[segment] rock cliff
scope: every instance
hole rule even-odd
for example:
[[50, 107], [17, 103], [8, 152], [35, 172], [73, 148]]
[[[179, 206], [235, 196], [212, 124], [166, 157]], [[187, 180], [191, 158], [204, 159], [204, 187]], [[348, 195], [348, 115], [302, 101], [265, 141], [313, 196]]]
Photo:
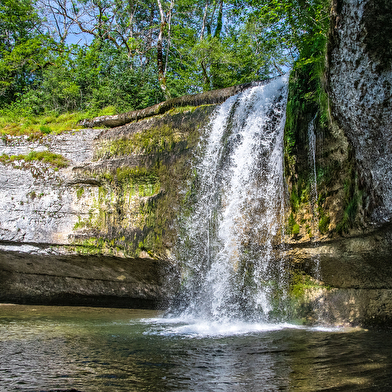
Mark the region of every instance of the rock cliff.
[[[163, 306], [175, 290], [178, 279], [172, 265], [172, 251], [177, 235], [174, 223], [189, 185], [192, 152], [216, 104], [247, 86], [189, 97], [140, 111], [113, 117], [98, 118], [85, 123], [89, 126], [104, 125], [117, 126], [111, 129], [87, 129], [46, 136], [36, 141], [23, 137], [4, 137], [0, 142], [0, 236], [0, 302], [151, 307]], [[287, 120], [285, 144], [285, 170], [288, 200], [283, 252], [291, 264], [291, 294], [296, 302], [296, 316], [339, 324], [372, 324], [389, 323], [392, 318], [392, 180], [392, 105], [391, 4], [386, 0], [335, 0], [323, 85], [328, 93], [328, 109], [301, 102], [301, 111]], [[289, 110], [297, 98], [296, 89], [301, 89], [307, 74], [296, 73], [291, 76]], [[45, 151], [54, 154], [51, 159], [36, 155]], [[63, 160], [58, 165], [54, 158], [62, 156]]]
[[[391, 264], [392, 256], [391, 227], [392, 191], [391, 184], [392, 162], [392, 80], [391, 43], [392, 7], [389, 1], [357, 0], [338, 0], [333, 2], [331, 24], [323, 85], [328, 94], [327, 105], [317, 105], [301, 100], [304, 108], [295, 118], [294, 125], [287, 129], [286, 150], [286, 169], [290, 198], [290, 214], [287, 225], [288, 258], [292, 261], [294, 290], [301, 291], [301, 312], [311, 318], [321, 318], [332, 323], [371, 324], [389, 323], [392, 317]], [[303, 88], [303, 74], [298, 72], [292, 76], [291, 101], [299, 98], [295, 90]], [[323, 123], [322, 116], [328, 119]]]
[[[45, 136], [38, 140], [30, 140], [26, 137], [4, 137], [0, 142], [1, 163], [0, 190], [0, 302], [80, 304], [140, 307], [157, 307], [171, 294], [162, 283], [170, 268], [170, 253], [176, 233], [171, 226], [181, 199], [180, 192], [189, 174], [189, 157], [198, 139], [201, 127], [213, 110], [213, 105], [181, 109], [112, 129], [88, 129]], [[62, 158], [60, 166], [54, 158]]]
[[372, 211], [372, 222], [379, 224], [392, 221], [392, 172], [391, 167], [392, 155], [392, 3], [387, 0], [372, 1], [349, 0], [351, 1], [336, 1], [332, 21], [329, 58], [329, 86], [333, 117], [343, 130], [353, 149], [359, 171], [372, 194], [375, 205]]

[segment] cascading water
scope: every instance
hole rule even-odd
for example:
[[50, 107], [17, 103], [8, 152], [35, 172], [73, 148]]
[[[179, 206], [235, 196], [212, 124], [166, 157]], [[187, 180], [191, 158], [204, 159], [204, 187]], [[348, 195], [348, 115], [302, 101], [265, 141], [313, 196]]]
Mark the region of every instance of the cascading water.
[[183, 274], [181, 296], [174, 311], [184, 316], [220, 321], [243, 320], [251, 322], [272, 320], [284, 297], [287, 284], [286, 270], [279, 254], [279, 246], [281, 242], [284, 201], [283, 162], [283, 137], [288, 76], [282, 76], [271, 81], [267, 84], [253, 87], [238, 95], [230, 98], [217, 109], [200, 143], [194, 168], [194, 177], [187, 196], [187, 207], [181, 219], [181, 232], [177, 250], [178, 259]]
[[311, 169], [310, 176], [311, 189], [310, 194], [310, 199], [312, 211], [314, 218], [318, 224], [317, 213], [317, 204], [318, 200], [317, 185], [316, 159], [316, 143], [315, 124], [316, 116], [310, 122], [308, 128], [309, 155], [308, 153], [309, 160], [309, 164]]
[[[313, 226], [312, 228], [314, 236], [313, 237], [313, 242], [316, 247], [319, 236], [319, 226], [318, 209], [317, 211], [318, 203], [317, 181], [316, 158], [316, 141], [315, 124], [316, 116], [310, 122], [308, 126], [308, 136], [309, 150], [308, 154], [310, 169], [310, 182], [311, 186], [310, 193], [310, 200], [311, 212], [313, 216], [312, 220]], [[320, 266], [320, 260], [318, 255], [313, 258], [313, 264], [314, 270], [313, 274], [316, 279], [319, 280], [321, 279]]]

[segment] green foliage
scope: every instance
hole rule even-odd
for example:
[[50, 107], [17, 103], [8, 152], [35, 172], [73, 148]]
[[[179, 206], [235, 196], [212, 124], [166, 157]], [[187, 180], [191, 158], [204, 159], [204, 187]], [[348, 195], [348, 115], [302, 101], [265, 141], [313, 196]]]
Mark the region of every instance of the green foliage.
[[[305, 205], [309, 205], [311, 190], [311, 174], [313, 169], [308, 162], [302, 159], [304, 146], [308, 145], [308, 128], [311, 120], [318, 132], [324, 132], [329, 124], [329, 108], [328, 97], [325, 87], [325, 60], [329, 22], [329, 0], [312, 0], [305, 2], [293, 0], [277, 0], [275, 9], [268, 8], [267, 15], [274, 21], [282, 15], [286, 15], [287, 19], [286, 23], [292, 27], [288, 30], [294, 34], [288, 39], [294, 42], [299, 55], [293, 66], [289, 82], [289, 94], [286, 115], [284, 142], [285, 174], [291, 184], [290, 201], [291, 209], [294, 215], [300, 211], [302, 205], [302, 210], [306, 211]], [[317, 180], [317, 187], [326, 186], [328, 181], [334, 180], [335, 168], [318, 167]], [[330, 218], [318, 207], [319, 223], [319, 230], [322, 235], [328, 232]], [[310, 237], [314, 234], [309, 226], [307, 230]], [[318, 201], [319, 207], [322, 202]]]
[[19, 111], [18, 105], [13, 105], [12, 109], [6, 109], [0, 110], [0, 135], [10, 135], [14, 136], [23, 135], [29, 135], [32, 137], [40, 137], [50, 133], [54, 133], [57, 134], [69, 130], [76, 130], [82, 128], [77, 124], [81, 119], [86, 118], [86, 113], [65, 113], [58, 115], [55, 113], [37, 116], [30, 113]]
[[[39, 18], [34, 0], [2, 0], [0, 7], [0, 108], [2, 118], [18, 117], [19, 127], [8, 123], [2, 127], [4, 133], [20, 134], [29, 133], [27, 122], [35, 121], [36, 117], [76, 112], [90, 118], [102, 114], [106, 115], [143, 108], [161, 102], [167, 94], [173, 97], [263, 79], [283, 73], [296, 60], [292, 81], [302, 75], [312, 79], [313, 86], [301, 90], [299, 96], [290, 98], [288, 110], [288, 125], [285, 145], [288, 155], [295, 142], [293, 126], [301, 110], [302, 100], [317, 102], [324, 108], [325, 96], [319, 80], [328, 23], [328, 0], [310, 0], [306, 2], [298, 0], [245, 0], [240, 4], [231, 0], [222, 0], [213, 2], [181, 0], [174, 2], [172, 10], [169, 1], [162, 1], [166, 20], [160, 20], [156, 2], [148, 0], [136, 2], [103, 2], [75, 0], [66, 11], [59, 0], [53, 0], [51, 9], [41, 3]], [[163, 22], [163, 45], [164, 79], [169, 91], [164, 95], [158, 80], [157, 54], [157, 37]], [[69, 31], [83, 32], [91, 37], [86, 44], [67, 44]], [[51, 125], [41, 123], [34, 132], [46, 133], [57, 132]], [[145, 149], [153, 151], [162, 147], [150, 143]], [[323, 110], [319, 116], [320, 123], [327, 120]], [[68, 27], [54, 21], [67, 20]]]
[[298, 235], [300, 230], [300, 228], [299, 224], [295, 223], [293, 226], [292, 230], [292, 234], [294, 235]]
[[329, 228], [330, 220], [329, 216], [328, 216], [324, 214], [320, 214], [319, 225], [319, 230], [321, 234], [325, 234], [327, 233]]
[[328, 97], [324, 86], [325, 56], [327, 48], [327, 39], [329, 24], [329, 0], [313, 0], [306, 3], [289, 0], [277, 2], [281, 5], [278, 9], [283, 8], [287, 13], [289, 22], [292, 26], [292, 31], [295, 33], [293, 39], [299, 52], [299, 57], [294, 64], [290, 77], [289, 96], [286, 114], [285, 139], [286, 169], [293, 163], [290, 156], [296, 143], [306, 138], [299, 128], [302, 124], [306, 123], [306, 129], [310, 119], [303, 116], [309, 113], [314, 117], [318, 113], [316, 126], [323, 127], [327, 125], [328, 115]]
[[[53, 0], [50, 8], [42, 4], [39, 17], [33, 0], [3, 0], [0, 6], [0, 27], [4, 34], [0, 34], [0, 109], [16, 104], [19, 110], [32, 115], [54, 112], [58, 114], [73, 111], [84, 111], [91, 117], [105, 107], [112, 106], [114, 113], [147, 107], [163, 100], [164, 96], [158, 81], [157, 56], [157, 37], [163, 21], [163, 47], [164, 77], [169, 90], [167, 95], [176, 96], [262, 79], [279, 74], [292, 63], [297, 48], [300, 52], [312, 41], [313, 47], [322, 45], [324, 30], [319, 28], [322, 23], [322, 0], [313, 0], [305, 6], [302, 2], [295, 0], [285, 0], [269, 2], [262, 0], [246, 0], [240, 5], [230, 0], [212, 2], [181, 0], [173, 4], [174, 10], [168, 1], [161, 0], [166, 16], [164, 21], [160, 20], [156, 2], [145, 0], [129, 3], [121, 1], [104, 3], [75, 0], [67, 11], [59, 0]], [[89, 43], [84, 45], [66, 45], [69, 31], [82, 32], [90, 35]], [[62, 25], [59, 20], [66, 20], [69, 25]], [[45, 36], [40, 31], [49, 31]], [[87, 11], [90, 18], [85, 17]]]
[[290, 295], [293, 299], [298, 300], [303, 299], [307, 291], [317, 289], [323, 288], [330, 291], [331, 287], [329, 286], [320, 284], [319, 282], [310, 276], [301, 271], [294, 273], [290, 283]]
[[50, 165], [56, 168], [66, 168], [69, 164], [68, 160], [59, 154], [53, 153], [49, 151], [35, 152], [37, 151], [32, 151], [26, 155], [15, 155], [9, 156], [6, 154], [0, 155], [0, 162], [4, 164], [8, 164], [17, 161], [22, 161], [26, 162], [39, 161]]
[[29, 0], [2, 0], [0, 3], [0, 106], [13, 102], [19, 94], [23, 93], [24, 90], [33, 84], [35, 78], [39, 77], [40, 72], [46, 61], [46, 57], [47, 53], [50, 49], [50, 41], [39, 32], [39, 28], [40, 20], [34, 8], [34, 4]]
[[44, 134], [49, 134], [53, 131], [52, 130], [49, 126], [43, 125], [40, 126], [40, 131]]

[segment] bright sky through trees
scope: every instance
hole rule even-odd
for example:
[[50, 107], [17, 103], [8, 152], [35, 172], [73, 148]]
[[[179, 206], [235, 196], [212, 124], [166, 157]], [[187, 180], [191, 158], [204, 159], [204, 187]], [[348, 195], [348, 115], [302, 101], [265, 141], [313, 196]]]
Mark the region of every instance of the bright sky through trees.
[[328, 0], [90, 0], [0, 0], [0, 108], [13, 108], [33, 114], [48, 112], [95, 111], [110, 106], [119, 111], [136, 109], [148, 106], [168, 98], [264, 79], [285, 72], [301, 52], [310, 61], [323, 50], [328, 22]]

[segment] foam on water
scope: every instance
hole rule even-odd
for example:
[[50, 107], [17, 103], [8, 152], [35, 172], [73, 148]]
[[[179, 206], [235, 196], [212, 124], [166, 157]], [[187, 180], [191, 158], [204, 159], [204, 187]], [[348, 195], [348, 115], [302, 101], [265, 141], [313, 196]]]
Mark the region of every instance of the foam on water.
[[260, 334], [261, 335], [269, 332], [298, 329], [316, 332], [335, 332], [339, 333], [346, 332], [352, 332], [360, 329], [356, 328], [329, 327], [321, 326], [305, 326], [287, 323], [264, 323], [237, 321], [230, 320], [222, 321], [212, 321], [203, 319], [176, 317], [174, 318], [166, 318], [144, 319], [139, 321], [149, 325], [149, 329], [143, 333], [146, 335], [154, 335], [171, 337], [190, 338], [223, 338], [225, 337]]
[[285, 328], [295, 328], [295, 326], [291, 326], [283, 323], [279, 324], [253, 323], [249, 323], [240, 321], [235, 322], [231, 320], [226, 321], [212, 321], [200, 319], [187, 320], [187, 322], [182, 318], [176, 318], [174, 319], [166, 319], [146, 320], [150, 325], [153, 324], [153, 327], [148, 330], [145, 334], [168, 336], [179, 336], [191, 338], [220, 337], [226, 337], [281, 330]]

